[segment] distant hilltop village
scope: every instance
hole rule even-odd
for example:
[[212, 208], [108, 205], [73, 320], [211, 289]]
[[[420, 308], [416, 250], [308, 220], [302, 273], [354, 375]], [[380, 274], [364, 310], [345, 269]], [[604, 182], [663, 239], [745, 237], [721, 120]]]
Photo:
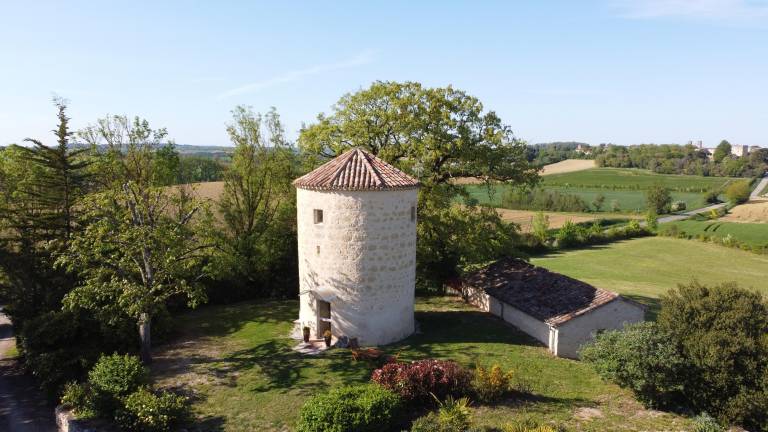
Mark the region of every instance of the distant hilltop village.
[[[754, 145], [752, 146], [731, 144], [731, 156], [742, 157], [748, 156], [750, 153], [761, 150], [761, 147]], [[713, 158], [716, 148], [712, 147], [704, 147], [703, 143], [700, 139], [695, 143], [691, 139], [688, 144], [696, 147], [702, 151], [706, 152], [709, 158]]]

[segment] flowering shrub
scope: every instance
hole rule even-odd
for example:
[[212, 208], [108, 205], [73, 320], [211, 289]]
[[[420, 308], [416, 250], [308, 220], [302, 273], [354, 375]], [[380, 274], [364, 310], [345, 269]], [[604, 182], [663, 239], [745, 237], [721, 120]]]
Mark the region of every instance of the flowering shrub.
[[424, 404], [432, 402], [435, 398], [444, 399], [448, 396], [459, 396], [467, 394], [471, 387], [471, 373], [454, 362], [441, 360], [429, 359], [405, 363], [390, 363], [373, 371], [372, 380], [382, 386], [398, 394], [405, 400]]
[[473, 387], [475, 393], [478, 399], [483, 402], [492, 402], [499, 399], [510, 390], [511, 386], [512, 372], [510, 371], [504, 372], [498, 364], [494, 364], [489, 370], [482, 367], [477, 367], [474, 374]]

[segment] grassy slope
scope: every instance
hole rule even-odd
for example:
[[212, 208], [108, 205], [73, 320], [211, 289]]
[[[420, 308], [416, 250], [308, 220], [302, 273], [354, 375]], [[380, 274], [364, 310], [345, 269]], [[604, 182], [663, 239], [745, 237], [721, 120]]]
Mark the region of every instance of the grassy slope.
[[725, 237], [730, 235], [737, 240], [752, 246], [761, 247], [768, 246], [768, 224], [762, 223], [745, 223], [733, 222], [686, 220], [671, 223], [675, 225], [682, 231], [694, 236], [702, 234], [709, 236]]
[[596, 286], [625, 294], [650, 306], [651, 318], [658, 309], [658, 296], [680, 283], [686, 283], [695, 278], [704, 283], [716, 283], [734, 280], [745, 287], [752, 287], [768, 295], [765, 278], [768, 267], [768, 257], [721, 246], [695, 241], [658, 237], [651, 237], [620, 242], [608, 245], [579, 250], [570, 251], [532, 259], [533, 263], [590, 283]]
[[[685, 188], [712, 188], [720, 186], [730, 180], [726, 178], [676, 175], [666, 175], [656, 174], [646, 170], [632, 169], [597, 168], [567, 173], [550, 175], [542, 178], [543, 187], [563, 193], [580, 195], [587, 203], [591, 203], [599, 193], [606, 197], [603, 210], [608, 211], [613, 200], [617, 200], [622, 211], [643, 211], [645, 207], [645, 198], [644, 189], [658, 183], [677, 190], [672, 192], [673, 199], [686, 202], [688, 208], [698, 208], [705, 205], [702, 192], [685, 192]], [[486, 186], [478, 185], [466, 186], [469, 193], [481, 203], [494, 206], [500, 206], [505, 190], [508, 186], [502, 185], [496, 186], [493, 194], [489, 198]], [[600, 187], [602, 185], [616, 185], [620, 187], [639, 186], [641, 190], [613, 190]]]
[[[335, 350], [316, 357], [302, 356], [289, 349], [295, 343], [286, 336], [297, 314], [297, 302], [290, 301], [208, 307], [177, 318], [176, 325], [183, 333], [182, 342], [159, 353], [153, 367], [154, 375], [161, 385], [185, 387], [195, 393], [195, 411], [199, 418], [198, 430], [246, 431], [292, 429], [300, 408], [308, 396], [337, 385], [366, 382], [372, 369], [365, 363], [352, 361], [348, 350]], [[485, 364], [497, 362], [516, 371], [517, 377], [530, 383], [536, 399], [512, 399], [490, 407], [475, 406], [475, 420], [481, 424], [498, 426], [517, 416], [563, 422], [572, 430], [586, 431], [623, 430], [688, 430], [689, 420], [674, 415], [645, 411], [624, 390], [602, 382], [588, 366], [576, 361], [554, 358], [541, 346], [496, 318], [448, 298], [419, 299], [417, 317], [422, 332], [386, 349], [406, 360], [430, 357], [453, 359], [469, 366], [477, 362]], [[587, 419], [577, 416], [579, 408], [597, 408], [603, 417]]]

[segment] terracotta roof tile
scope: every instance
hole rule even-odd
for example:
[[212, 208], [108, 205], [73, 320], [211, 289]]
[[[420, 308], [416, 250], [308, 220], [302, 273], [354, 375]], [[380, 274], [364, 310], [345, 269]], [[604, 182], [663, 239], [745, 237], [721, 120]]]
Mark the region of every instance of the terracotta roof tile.
[[463, 283], [476, 289], [482, 289], [489, 295], [553, 326], [557, 326], [621, 297], [619, 294], [594, 287], [584, 282], [535, 266], [517, 258], [505, 258], [473, 273], [464, 279]]
[[355, 148], [340, 155], [309, 173], [297, 179], [293, 183], [296, 187], [308, 189], [329, 190], [374, 190], [415, 188], [419, 186], [419, 182], [415, 179], [370, 153], [360, 149]]

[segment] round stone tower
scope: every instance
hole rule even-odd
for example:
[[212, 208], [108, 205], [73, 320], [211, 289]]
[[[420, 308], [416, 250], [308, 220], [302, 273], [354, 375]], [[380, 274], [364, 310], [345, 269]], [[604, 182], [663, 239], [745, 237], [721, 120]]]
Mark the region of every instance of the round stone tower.
[[357, 338], [361, 345], [383, 345], [405, 338], [414, 331], [414, 302], [416, 247], [416, 214], [418, 181], [366, 151], [354, 148], [294, 181], [297, 191], [297, 212], [300, 291], [300, 309], [298, 325], [310, 327], [313, 335], [321, 337], [328, 328], [335, 337]]

